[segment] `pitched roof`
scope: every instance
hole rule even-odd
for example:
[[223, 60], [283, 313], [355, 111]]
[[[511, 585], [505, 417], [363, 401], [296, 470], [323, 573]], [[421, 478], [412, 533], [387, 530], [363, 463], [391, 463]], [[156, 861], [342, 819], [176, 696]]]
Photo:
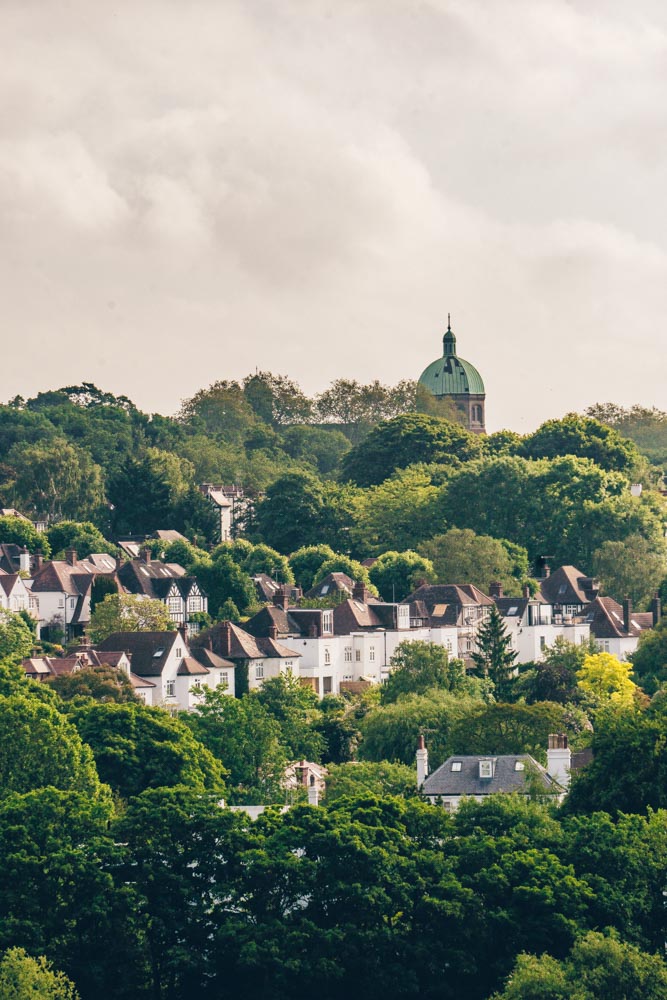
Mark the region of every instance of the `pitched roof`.
[[383, 620], [376, 612], [375, 607], [355, 599], [351, 598], [342, 602], [333, 609], [334, 633], [340, 635], [359, 630], [377, 629], [383, 627]]
[[197, 583], [196, 578], [186, 575], [186, 571], [179, 564], [171, 563], [164, 563], [158, 560], [145, 561], [140, 559], [136, 559], [125, 562], [118, 572], [118, 577], [122, 585], [131, 594], [141, 594], [156, 599], [164, 600], [174, 584], [182, 597], [187, 598], [190, 591]]
[[[122, 650], [130, 654], [132, 658], [132, 671], [140, 676], [157, 676], [161, 675], [174, 645], [177, 641], [184, 645], [183, 637], [178, 631], [166, 631], [164, 632], [116, 632], [97, 645], [97, 650], [101, 652], [107, 650], [117, 651]], [[188, 656], [189, 650], [184, 646], [184, 651]]]
[[214, 668], [221, 669], [234, 669], [235, 665], [232, 661], [224, 659], [212, 651], [204, 647], [196, 647], [191, 649], [190, 655], [201, 664], [208, 669]]
[[73, 596], [86, 595], [89, 591], [96, 576], [104, 575], [113, 578], [113, 573], [103, 573], [85, 560], [79, 561], [73, 566], [65, 561], [60, 560], [46, 562], [33, 578], [32, 590], [36, 593], [51, 592], [62, 592]]
[[590, 630], [596, 639], [637, 637], [645, 630], [653, 627], [653, 618], [651, 613], [639, 613], [630, 611], [630, 631], [625, 630], [624, 614], [623, 607], [611, 597], [601, 597], [597, 596], [583, 611], [582, 615], [590, 625]]
[[588, 577], [574, 566], [568, 565], [557, 568], [550, 576], [540, 580], [540, 591], [546, 602], [551, 604], [566, 605], [585, 605], [594, 599], [598, 592], [598, 584], [593, 578]]
[[[470, 795], [479, 796], [495, 793], [524, 792], [526, 779], [529, 774], [535, 774], [546, 791], [562, 791], [561, 787], [550, 776], [544, 767], [527, 754], [519, 755], [483, 755], [475, 756], [463, 755], [450, 757], [424, 781], [421, 790], [422, 795], [435, 795], [458, 796]], [[492, 761], [492, 778], [480, 778], [480, 761]]]
[[426, 606], [433, 625], [458, 625], [466, 608], [492, 606], [495, 601], [471, 584], [434, 585], [424, 584], [406, 598], [402, 603], [414, 604], [419, 601]]
[[190, 676], [207, 675], [209, 672], [208, 668], [192, 656], [188, 656], [182, 659], [177, 671], [177, 675], [186, 675]]
[[325, 598], [337, 593], [346, 593], [350, 596], [354, 589], [354, 580], [349, 576], [342, 572], [333, 572], [326, 575], [322, 581], [305, 593], [305, 598], [312, 599]]
[[201, 632], [192, 640], [192, 644], [195, 648], [208, 647], [219, 656], [233, 660], [247, 660], [273, 658], [293, 658], [302, 655], [269, 638], [255, 637], [246, 632], [237, 625], [231, 622], [221, 622]]

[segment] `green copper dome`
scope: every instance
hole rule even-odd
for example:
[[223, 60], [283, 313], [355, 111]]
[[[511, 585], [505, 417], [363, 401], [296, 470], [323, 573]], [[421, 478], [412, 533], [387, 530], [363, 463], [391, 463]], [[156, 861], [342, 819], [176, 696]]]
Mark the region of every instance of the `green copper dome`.
[[424, 370], [419, 379], [419, 383], [423, 385], [432, 393], [437, 396], [460, 394], [472, 394], [485, 395], [485, 390], [483, 380], [473, 365], [456, 355], [456, 339], [448, 321], [448, 328], [443, 338], [443, 356], [434, 361]]

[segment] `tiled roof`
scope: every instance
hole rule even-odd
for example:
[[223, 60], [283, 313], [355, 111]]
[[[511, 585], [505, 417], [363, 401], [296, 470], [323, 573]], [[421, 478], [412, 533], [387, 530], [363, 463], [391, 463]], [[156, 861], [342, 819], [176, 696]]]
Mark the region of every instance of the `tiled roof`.
[[176, 631], [166, 631], [164, 632], [120, 632], [114, 633], [97, 646], [97, 651], [111, 650], [115, 651], [122, 650], [130, 654], [132, 658], [132, 671], [140, 676], [160, 676], [173, 647], [176, 642], [184, 646], [184, 651], [186, 655], [190, 652], [185, 645], [182, 635]]
[[567, 565], [559, 568], [550, 575], [540, 581], [540, 591], [547, 603], [559, 605], [584, 605], [592, 601], [597, 594], [597, 583], [573, 566]]
[[645, 630], [653, 627], [653, 619], [650, 613], [630, 612], [630, 631], [625, 630], [623, 607], [611, 597], [598, 597], [583, 610], [582, 615], [590, 625], [591, 633], [598, 639], [603, 639], [637, 637]]
[[342, 572], [334, 572], [327, 575], [322, 581], [305, 593], [305, 597], [309, 599], [316, 599], [329, 597], [333, 594], [342, 592], [351, 595], [354, 588], [354, 580], [346, 574]]
[[302, 655], [269, 638], [255, 637], [246, 632], [237, 625], [230, 622], [223, 622], [201, 632], [191, 640], [194, 648], [208, 647], [219, 656], [233, 660], [243, 660], [264, 659], [273, 657], [292, 658]]
[[234, 669], [235, 665], [232, 661], [224, 659], [212, 651], [204, 647], [195, 647], [191, 648], [190, 655], [201, 664], [205, 667], [209, 669], [215, 668], [220, 669]]
[[192, 656], [188, 656], [183, 658], [177, 670], [177, 675], [186, 675], [190, 676], [205, 675], [209, 673], [209, 669]]
[[423, 603], [428, 610], [432, 625], [459, 625], [466, 608], [492, 606], [495, 601], [471, 584], [451, 585], [434, 585], [424, 584], [406, 598], [402, 603], [412, 604], [419, 602]]
[[[421, 789], [423, 795], [470, 796], [488, 795], [493, 793], [525, 792], [525, 782], [529, 774], [535, 774], [546, 791], [561, 791], [560, 786], [549, 776], [544, 767], [536, 762], [529, 754], [494, 756], [490, 755], [470, 756], [451, 756], [426, 779]], [[491, 761], [493, 776], [489, 778], [480, 778], [480, 761]], [[461, 765], [454, 769], [451, 765]]]

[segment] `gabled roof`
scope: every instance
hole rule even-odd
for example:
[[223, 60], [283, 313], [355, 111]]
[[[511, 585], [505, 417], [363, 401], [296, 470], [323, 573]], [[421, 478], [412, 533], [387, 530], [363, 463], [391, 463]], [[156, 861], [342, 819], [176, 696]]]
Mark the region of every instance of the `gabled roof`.
[[177, 631], [167, 631], [163, 632], [117, 632], [112, 634], [96, 647], [99, 652], [110, 650], [116, 651], [122, 650], [132, 655], [132, 671], [140, 676], [160, 676], [168, 660], [174, 646], [177, 642], [184, 647], [184, 653], [188, 655], [189, 651], [183, 640], [183, 636]]
[[212, 651], [204, 647], [196, 647], [191, 649], [190, 654], [200, 664], [209, 669], [215, 668], [218, 669], [234, 669], [235, 665], [232, 661], [224, 659]]
[[14, 573], [10, 574], [0, 570], [0, 586], [9, 597], [18, 581], [22, 579], [18, 574]]
[[[481, 796], [495, 793], [526, 792], [525, 783], [528, 775], [536, 775], [545, 791], [563, 791], [560, 786], [534, 758], [527, 754], [520, 755], [481, 755], [477, 756], [463, 755], [450, 757], [424, 781], [420, 791], [424, 795], [467, 796]], [[480, 778], [480, 761], [492, 761], [492, 778]]]
[[197, 676], [198, 675], [206, 675], [209, 673], [209, 669], [192, 656], [188, 656], [182, 659], [177, 671], [177, 675]]
[[324, 577], [322, 581], [305, 593], [305, 597], [309, 599], [314, 599], [325, 598], [337, 593], [344, 593], [351, 595], [354, 589], [354, 580], [346, 574], [342, 572], [333, 572]]
[[597, 596], [583, 611], [582, 616], [590, 625], [591, 634], [598, 639], [637, 637], [645, 630], [653, 627], [653, 617], [651, 613], [639, 613], [630, 611], [630, 631], [625, 630], [623, 607], [611, 597], [601, 597]]
[[547, 603], [561, 605], [586, 605], [596, 597], [598, 592], [598, 583], [573, 566], [567, 565], [558, 568], [549, 576], [540, 581], [540, 592]]
[[233, 623], [229, 622], [221, 622], [201, 632], [192, 639], [192, 644], [195, 648], [208, 647], [219, 656], [235, 661], [241, 661], [276, 657], [283, 658], [294, 658], [302, 655], [282, 645], [276, 641], [268, 638], [254, 637]]
[[84, 560], [79, 561], [73, 566], [65, 561], [58, 560], [46, 562], [35, 575], [33, 580], [32, 589], [34, 593], [62, 592], [72, 596], [87, 595], [91, 588], [95, 578], [99, 576], [108, 576], [114, 579], [114, 573], [102, 572], [91, 563]]
[[177, 531], [172, 529], [158, 529], [153, 534], [154, 538], [170, 542], [182, 541], [187, 542], [188, 540], [184, 535]]
[[479, 607], [491, 607], [494, 603], [493, 599], [486, 595], [472, 584], [434, 585], [424, 584], [406, 598], [402, 603], [412, 604], [419, 602], [426, 606], [432, 625], [456, 625], [460, 623], [466, 608]]
[[376, 629], [384, 627], [383, 619], [377, 613], [375, 607], [355, 599], [351, 598], [342, 602], [333, 609], [334, 633], [338, 635], [348, 634], [352, 631]]
[[140, 559], [127, 561], [118, 571], [118, 577], [122, 585], [129, 593], [140, 594], [157, 599], [164, 600], [173, 585], [185, 599], [197, 582], [195, 578], [186, 576], [183, 567], [174, 563], [164, 563], [158, 560], [153, 560], [146, 562]]

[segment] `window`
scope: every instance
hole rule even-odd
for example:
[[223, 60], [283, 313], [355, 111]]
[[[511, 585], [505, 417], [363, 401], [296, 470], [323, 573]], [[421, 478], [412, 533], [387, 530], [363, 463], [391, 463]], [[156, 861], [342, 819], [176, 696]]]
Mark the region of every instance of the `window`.
[[351, 662], [352, 660], [352, 648], [350, 647], [345, 647], [345, 661], [347, 662]]
[[543, 651], [546, 649], [546, 637], [542, 635], [541, 637], [540, 635], [540, 650]]
[[374, 662], [375, 658], [375, 647], [370, 647], [369, 654], [369, 660]]
[[181, 647], [177, 647], [175, 651], [175, 654], [177, 658], [181, 658], [182, 656], [182, 649]]
[[175, 680], [167, 680], [166, 682], [165, 689], [166, 697], [175, 697]]
[[357, 649], [355, 652], [355, 658], [356, 662], [361, 662], [362, 657], [361, 654], [361, 650]]
[[454, 772], [460, 772], [462, 768], [462, 762], [460, 761], [453, 761], [451, 767], [451, 771]]
[[452, 641], [451, 639], [447, 639], [445, 645], [448, 652], [452, 652], [453, 648]]
[[325, 665], [329, 665], [331, 662], [331, 656], [329, 648], [325, 648], [324, 655], [324, 661]]
[[323, 611], [322, 618], [322, 629], [324, 633], [333, 633], [333, 612], [329, 610], [330, 611]]
[[264, 679], [264, 667], [263, 662], [255, 665], [255, 680]]
[[492, 778], [493, 774], [493, 765], [491, 760], [483, 760], [479, 762], [479, 777], [482, 779], [488, 779]]
[[193, 682], [193, 687], [196, 688], [200, 688], [201, 686], [201, 679], [199, 678], [195, 678]]
[[609, 640], [597, 640], [596, 644], [598, 649], [601, 651], [608, 652], [610, 651], [610, 644]]
[[228, 671], [222, 671], [220, 677], [220, 683], [225, 685], [228, 686], [229, 679], [229, 675]]
[[466, 640], [466, 651], [471, 651], [472, 649], [472, 641], [469, 637]]

